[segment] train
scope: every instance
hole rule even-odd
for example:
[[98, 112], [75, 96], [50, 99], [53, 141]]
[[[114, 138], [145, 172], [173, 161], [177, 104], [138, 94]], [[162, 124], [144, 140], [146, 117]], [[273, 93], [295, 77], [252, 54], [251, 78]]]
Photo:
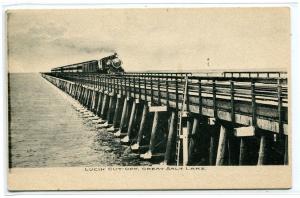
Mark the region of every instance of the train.
[[69, 72], [78, 73], [91, 73], [112, 74], [123, 74], [124, 70], [122, 66], [122, 62], [119, 58], [117, 53], [112, 54], [112, 55], [104, 57], [99, 60], [92, 60], [73, 64], [57, 67], [51, 69], [51, 73], [71, 73]]

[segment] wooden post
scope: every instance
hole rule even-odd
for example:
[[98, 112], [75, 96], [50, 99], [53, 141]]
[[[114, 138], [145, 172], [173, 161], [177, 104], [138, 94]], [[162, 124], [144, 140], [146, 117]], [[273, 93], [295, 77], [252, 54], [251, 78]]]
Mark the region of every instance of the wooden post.
[[137, 109], [137, 104], [139, 103], [136, 99], [133, 103], [131, 112], [130, 116], [129, 121], [127, 132], [127, 135], [121, 140], [123, 143], [127, 143], [129, 142], [132, 135], [131, 136], [132, 132], [132, 128], [134, 123], [134, 119], [136, 115]]
[[227, 141], [228, 161], [227, 165], [238, 165], [239, 161], [239, 151], [238, 153], [240, 146], [240, 139], [234, 135], [235, 129], [233, 128], [227, 128], [227, 130], [230, 130], [230, 133], [227, 133]]
[[241, 137], [240, 143], [240, 147], [239, 160], [239, 165], [244, 165], [245, 161], [245, 153], [246, 149], [245, 140], [244, 138], [246, 137]]
[[120, 126], [118, 132], [117, 131], [114, 135], [117, 137], [120, 137], [125, 123], [127, 110], [128, 106], [128, 102], [127, 97], [125, 97], [123, 105], [122, 115], [121, 117]]
[[84, 88], [84, 93], [82, 103], [86, 108], [86, 102], [88, 94], [88, 89], [86, 88]]
[[106, 119], [109, 125], [110, 124], [111, 124], [112, 119], [111, 121], [111, 119], [113, 111], [113, 104], [114, 106], [113, 102], [114, 96], [112, 95], [110, 96], [109, 97], [109, 103], [107, 115]]
[[153, 122], [151, 134], [149, 149], [150, 152], [153, 152], [155, 148], [155, 142], [158, 126], [160, 114], [159, 112], [155, 112]]
[[152, 157], [152, 155], [155, 149], [156, 137], [158, 129], [159, 122], [160, 112], [155, 111], [154, 116], [152, 128], [150, 140], [149, 151], [144, 154], [140, 155], [141, 158], [146, 159], [151, 159]]
[[75, 82], [72, 86], [72, 93], [71, 94], [74, 99], [76, 92], [76, 86]]
[[80, 98], [80, 102], [84, 107], [84, 100], [86, 93], [86, 88], [82, 86], [82, 93]]
[[225, 157], [226, 146], [227, 140], [227, 133], [226, 128], [222, 125], [221, 124], [220, 130], [219, 141], [217, 154], [216, 163], [217, 166], [224, 165]]
[[96, 114], [97, 107], [98, 105], [99, 94], [95, 89], [95, 94], [94, 103], [92, 109], [92, 111]]
[[186, 129], [185, 127], [182, 128], [183, 132], [182, 131], [183, 135], [182, 145], [183, 151], [183, 164], [184, 166], [188, 164], [189, 160], [189, 138], [191, 127], [191, 122], [188, 116], [187, 119], [187, 125]]
[[100, 113], [101, 118], [104, 118], [105, 117], [105, 113], [107, 100], [107, 95], [108, 94], [104, 93], [104, 96], [102, 105], [101, 114]]
[[72, 96], [73, 90], [73, 84], [69, 83], [68, 86], [69, 84], [68, 93], [68, 94]]
[[87, 105], [89, 110], [91, 110], [93, 99], [93, 90], [89, 90], [89, 94], [90, 92]]
[[288, 165], [288, 164], [289, 158], [288, 160], [289, 156], [289, 154], [288, 156], [289, 152], [288, 149], [289, 151], [288, 146], [288, 136], [287, 135], [283, 136], [285, 137], [285, 144], [284, 148], [285, 146], [284, 157], [284, 165]]
[[176, 113], [173, 111], [172, 110], [171, 117], [169, 131], [168, 136], [166, 150], [165, 154], [164, 161], [165, 164], [169, 164], [171, 160], [172, 155], [172, 151], [174, 143], [176, 133], [175, 132], [175, 127]]
[[91, 109], [94, 113], [96, 107], [97, 101], [97, 94], [96, 90], [93, 90], [93, 100], [91, 108]]
[[93, 88], [92, 91], [92, 95], [91, 93], [92, 98], [91, 96], [91, 102], [89, 106], [91, 112], [92, 111], [93, 113], [93, 109], [95, 102], [95, 96], [96, 98], [95, 94], [95, 90]]
[[216, 155], [215, 157], [216, 149], [216, 129], [217, 129], [219, 128], [215, 125], [214, 127], [213, 125], [213, 128], [211, 132], [210, 141], [209, 156], [209, 165], [215, 165]]
[[90, 91], [87, 87], [86, 89], [87, 91], [86, 97], [84, 103], [84, 104], [88, 110], [89, 99], [90, 97]]
[[92, 110], [92, 108], [94, 101], [94, 90], [90, 90], [90, 95], [88, 105], [88, 109], [91, 110]]
[[266, 137], [265, 135], [261, 135], [260, 140], [260, 144], [259, 153], [257, 165], [264, 165], [265, 163], [266, 147]]
[[117, 98], [115, 111], [113, 120], [113, 124], [114, 128], [117, 128], [118, 126], [118, 121], [120, 109], [121, 101], [121, 96], [120, 98], [118, 94]]
[[147, 103], [145, 103], [143, 109], [142, 118], [140, 124], [139, 130], [138, 132], [138, 136], [136, 144], [132, 145], [131, 148], [133, 150], [138, 150], [140, 146], [142, 141], [145, 128], [146, 121], [147, 117], [147, 115], [149, 111]]
[[90, 106], [92, 99], [92, 92], [89, 88], [88, 91], [88, 96], [86, 104], [88, 110], [90, 110]]
[[191, 131], [191, 136], [189, 144], [189, 155], [188, 153], [189, 159], [188, 164], [190, 164], [192, 162], [193, 158], [192, 158], [196, 142], [195, 138], [195, 134], [196, 135], [199, 124], [199, 118], [198, 120], [195, 116], [193, 123], [192, 132]]
[[98, 114], [102, 112], [100, 112], [101, 107], [103, 94], [100, 92], [99, 93], [98, 102], [96, 110], [96, 115], [100, 115]]
[[80, 100], [81, 90], [81, 86], [79, 85], [77, 85], [77, 90], [75, 99], [79, 101]]
[[92, 110], [92, 108], [94, 97], [94, 90], [90, 90], [90, 95], [88, 105], [88, 109], [91, 110]]
[[83, 100], [85, 93], [85, 89], [82, 85], [81, 87], [79, 97], [79, 101], [83, 106]]
[[77, 100], [78, 93], [79, 89], [79, 85], [75, 84], [74, 96], [73, 97]]

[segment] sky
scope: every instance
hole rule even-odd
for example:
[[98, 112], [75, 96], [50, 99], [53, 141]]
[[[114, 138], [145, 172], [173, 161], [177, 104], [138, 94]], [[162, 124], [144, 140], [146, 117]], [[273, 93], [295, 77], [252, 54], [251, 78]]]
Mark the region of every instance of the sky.
[[284, 70], [290, 66], [290, 14], [288, 8], [230, 8], [148, 9], [143, 8], [139, 9], [85, 9], [31, 10], [7, 10], [7, 32], [8, 66], [9, 72], [41, 72], [50, 71], [51, 68], [83, 61], [99, 59], [116, 51], [122, 60], [125, 71], [142, 71], [165, 70], [183, 71], [196, 70], [252, 70], [256, 69], [269, 70], [273, 69]]

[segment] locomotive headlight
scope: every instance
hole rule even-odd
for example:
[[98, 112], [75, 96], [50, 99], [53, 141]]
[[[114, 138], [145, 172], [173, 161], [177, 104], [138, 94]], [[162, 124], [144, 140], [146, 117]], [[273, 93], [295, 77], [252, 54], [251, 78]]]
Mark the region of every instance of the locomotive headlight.
[[116, 58], [112, 59], [112, 65], [115, 67], [120, 67], [122, 62], [121, 61], [119, 58]]

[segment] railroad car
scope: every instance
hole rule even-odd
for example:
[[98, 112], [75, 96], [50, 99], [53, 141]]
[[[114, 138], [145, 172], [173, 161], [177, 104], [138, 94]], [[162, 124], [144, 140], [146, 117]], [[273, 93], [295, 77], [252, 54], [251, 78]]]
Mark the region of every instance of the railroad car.
[[122, 62], [118, 57], [117, 53], [114, 53], [114, 54], [103, 58], [99, 60], [94, 60], [82, 62], [54, 68], [50, 70], [53, 73], [68, 73], [73, 72], [88, 73], [92, 73], [113, 74], [119, 74], [124, 73], [124, 69], [122, 67]]

